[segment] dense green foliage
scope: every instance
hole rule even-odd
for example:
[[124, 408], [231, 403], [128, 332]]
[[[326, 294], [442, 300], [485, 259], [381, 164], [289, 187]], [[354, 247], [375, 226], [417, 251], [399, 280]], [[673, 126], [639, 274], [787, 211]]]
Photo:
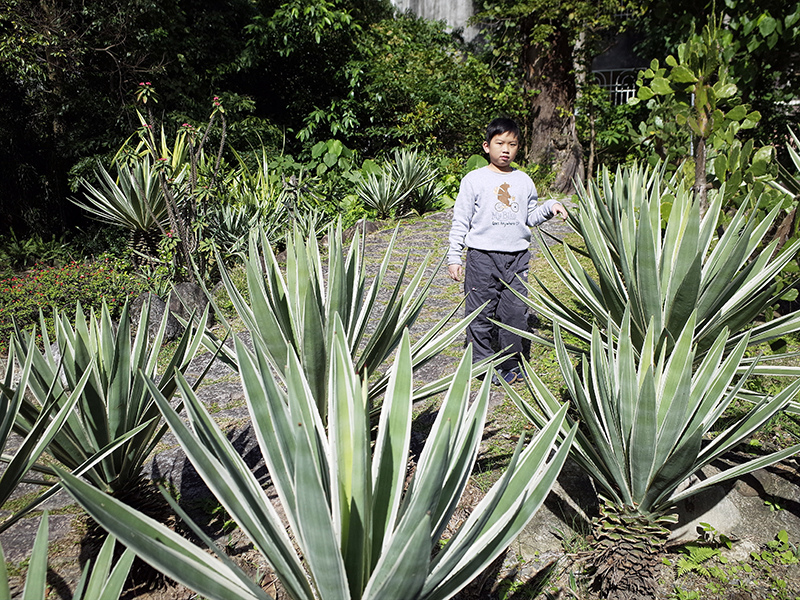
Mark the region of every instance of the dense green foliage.
[[[483, 44], [471, 48], [439, 24], [393, 13], [389, 1], [344, 0], [187, 2], [138, 0], [110, 7], [103, 0], [38, 2], [31, 0], [8, 0], [0, 9], [0, 176], [5, 183], [0, 193], [1, 226], [12, 226], [24, 238], [33, 230], [45, 239], [87, 219], [87, 214], [71, 210], [67, 200], [83, 177], [93, 185], [97, 159], [113, 171], [110, 159], [139, 123], [134, 108], [139, 83], [159, 91], [151, 104], [169, 139], [181, 126], [198, 127], [204, 123], [209, 100], [216, 96], [226, 108], [227, 126], [223, 132], [218, 123], [208, 131], [213, 145], [225, 139], [225, 159], [235, 163], [231, 148], [243, 155], [263, 146], [277, 175], [287, 180], [300, 172], [320, 178], [317, 144], [340, 143], [352, 153], [349, 167], [336, 167], [339, 176], [310, 181], [328, 214], [346, 212], [356, 217], [352, 172], [366, 159], [386, 156], [399, 146], [413, 146], [429, 155], [462, 159], [477, 150], [485, 122], [500, 113], [516, 117], [523, 125], [528, 146], [522, 154], [544, 172], [560, 163], [567, 166], [546, 179], [558, 188], [582, 169], [588, 153], [612, 162], [643, 158], [639, 125], [646, 115], [612, 106], [590, 90], [591, 80], [580, 73], [621, 28], [638, 34], [637, 52], [645, 64], [674, 53], [692, 26], [699, 32], [713, 11], [724, 24], [730, 76], [741, 92], [741, 100], [762, 116], [761, 141], [777, 143], [779, 156], [800, 78], [791, 66], [796, 57], [800, 5], [773, 0], [710, 2], [651, 0], [634, 4], [620, 0], [559, 2], [487, 2], [477, 18], [484, 30]], [[576, 103], [580, 103], [576, 130], [570, 134]], [[680, 141], [672, 137], [668, 146], [679, 148]], [[447, 166], [442, 175], [460, 170]]]
[[[316, 142], [335, 138], [365, 157], [375, 156], [406, 142], [435, 151], [457, 148], [463, 153], [475, 151], [484, 122], [514, 96], [512, 82], [494, 81], [489, 67], [469, 54], [439, 25], [405, 16], [393, 20], [389, 3], [348, 0], [310, 3], [233, 1], [220, 3], [174, 1], [156, 4], [141, 0], [107, 10], [101, 0], [77, 3], [68, 0], [44, 6], [30, 0], [15, 0], [0, 7], [0, 19], [6, 31], [0, 38], [0, 174], [7, 183], [0, 194], [0, 205], [6, 225], [58, 233], [64, 227], [81, 221], [81, 213], [67, 210], [66, 198], [82, 176], [91, 179], [99, 157], [105, 164], [139, 122], [133, 109], [136, 90], [144, 83], [158, 91], [154, 110], [170, 135], [183, 124], [195, 126], [203, 122], [208, 100], [216, 94], [225, 106], [228, 120], [225, 141], [242, 153], [265, 144], [270, 156], [294, 156], [300, 165], [312, 162], [309, 150]], [[217, 127], [209, 133], [218, 140], [222, 132]]]
[[727, 42], [729, 55], [728, 60], [730, 72], [742, 94], [742, 101], [761, 114], [762, 124], [754, 134], [761, 140], [782, 146], [787, 125], [797, 121], [796, 113], [789, 104], [800, 92], [800, 73], [795, 67], [798, 57], [798, 40], [800, 36], [800, 3], [783, 0], [733, 0], [694, 2], [690, 0], [660, 0], [652, 2], [651, 10], [645, 12], [636, 24], [639, 30], [647, 32], [640, 45], [640, 54], [648, 59], [662, 57], [675, 53], [679, 44], [685, 42], [686, 32], [693, 26], [699, 32], [714, 13], [724, 20], [726, 30], [731, 36]]
[[[710, 87], [722, 78], [732, 95], [716, 98], [704, 97], [696, 116], [713, 114], [713, 105], [720, 99], [726, 112], [739, 106], [748, 107], [744, 117], [733, 119], [746, 126], [735, 131], [744, 142], [754, 138], [756, 145], [773, 144], [781, 160], [786, 161], [786, 127], [797, 121], [797, 111], [791, 104], [800, 92], [800, 78], [796, 69], [800, 16], [800, 3], [777, 0], [734, 0], [701, 2], [652, 0], [641, 5], [646, 9], [630, 14], [624, 26], [637, 41], [635, 49], [643, 67], [650, 65], [655, 58], [663, 68], [666, 56], [697, 55], [697, 47], [705, 42], [700, 34], [709, 26], [720, 25], [713, 40], [719, 49], [711, 53], [712, 45], [706, 44], [703, 66], [696, 60], [691, 66], [681, 58], [681, 63], [696, 75], [705, 69], [703, 82], [693, 81], [682, 67], [667, 87], [662, 80], [656, 84], [655, 96], [669, 94], [669, 88]], [[647, 110], [620, 110], [591, 95], [581, 101], [589, 103], [589, 114], [579, 118], [579, 133], [583, 142], [596, 133], [597, 152], [609, 167], [635, 156], [641, 159], [672, 156], [679, 162], [690, 155], [692, 129], [682, 117], [690, 116], [691, 111], [683, 107], [647, 100]], [[748, 114], [760, 119], [758, 129], [753, 129], [746, 118]], [[711, 120], [715, 136], [721, 129], [722, 119]], [[591, 125], [586, 117], [590, 115], [597, 120]], [[652, 82], [653, 74], [646, 78]]]
[[5, 183], [0, 205], [7, 223], [54, 230], [76, 222], [76, 214], [65, 205], [69, 170], [88, 158], [87, 167], [94, 167], [91, 157], [109, 152], [128, 135], [128, 128], [135, 123], [135, 115], [126, 110], [132, 99], [131, 91], [143, 78], [163, 82], [162, 93], [169, 110], [194, 113], [201, 102], [210, 96], [228, 66], [239, 53], [243, 42], [239, 34], [251, 13], [249, 2], [233, 0], [225, 3], [172, 1], [155, 3], [148, 0], [111, 4], [100, 0], [41, 3], [28, 0], [12, 0], [0, 6], [0, 18], [4, 32], [0, 39], [0, 109], [2, 116], [1, 174]]
[[54, 235], [47, 239], [36, 233], [26, 237], [18, 236], [12, 228], [7, 236], [0, 236], [0, 273], [7, 273], [12, 274], [17, 271], [23, 270], [31, 267], [38, 263], [47, 265], [64, 264], [70, 261], [72, 252], [68, 245]]
[[366, 156], [375, 156], [401, 144], [419, 148], [429, 153], [452, 152], [464, 156], [479, 148], [486, 122], [499, 113], [518, 113], [521, 107], [519, 91], [513, 82], [468, 51], [436, 24], [405, 16], [373, 23], [360, 37], [358, 50], [346, 67], [351, 78], [347, 95], [327, 106], [320, 104], [306, 119], [306, 126], [300, 137], [324, 134], [336, 135], [342, 133], [352, 139], [351, 146], [360, 148]]

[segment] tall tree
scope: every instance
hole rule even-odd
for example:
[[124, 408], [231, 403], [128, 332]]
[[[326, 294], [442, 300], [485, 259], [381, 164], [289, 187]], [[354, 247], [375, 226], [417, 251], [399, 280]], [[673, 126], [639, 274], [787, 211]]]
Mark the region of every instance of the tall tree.
[[0, 173], [0, 212], [7, 225], [57, 231], [65, 225], [74, 224], [75, 211], [65, 211], [69, 170], [84, 159], [93, 167], [93, 157], [115, 150], [138, 123], [130, 107], [137, 82], [153, 81], [160, 91], [163, 110], [174, 110], [178, 107], [190, 114], [205, 106], [228, 72], [227, 66], [242, 49], [241, 31], [253, 12], [249, 0], [183, 0], [112, 2], [105, 0], [5, 0], [0, 3]]
[[800, 2], [788, 0], [651, 0], [649, 10], [643, 12], [633, 26], [647, 33], [638, 49], [641, 56], [661, 59], [675, 52], [693, 26], [699, 32], [712, 14], [718, 15], [721, 27], [730, 32], [729, 69], [742, 96], [742, 100], [762, 115], [759, 127], [748, 134], [773, 144], [780, 149], [787, 137], [787, 126], [797, 122], [796, 100], [800, 94]]
[[637, 98], [630, 102], [647, 101], [659, 97], [668, 99], [658, 108], [679, 126], [691, 132], [694, 162], [694, 189], [699, 201], [700, 213], [704, 215], [708, 207], [707, 195], [710, 185], [707, 180], [709, 152], [715, 146], [718, 151], [731, 147], [738, 131], [754, 128], [760, 119], [760, 114], [741, 103], [738, 89], [730, 72], [730, 59], [736, 51], [731, 34], [721, 29], [716, 14], [712, 16], [700, 35], [690, 35], [688, 41], [679, 45], [676, 57], [670, 54], [666, 59], [667, 68], [661, 68], [657, 59], [652, 60], [651, 67], [639, 74]]
[[597, 34], [619, 29], [626, 19], [624, 15], [633, 10], [641, 10], [643, 3], [624, 0], [567, 0], [560, 2], [545, 0], [488, 0], [475, 19], [482, 24], [496, 67], [506, 69], [510, 76], [521, 77], [524, 94], [528, 102], [528, 109], [521, 119], [526, 139], [525, 158], [531, 162], [550, 166], [556, 173], [554, 191], [565, 193], [573, 189], [573, 179], [583, 179], [583, 151], [576, 134], [574, 109], [578, 87], [576, 82], [579, 72], [585, 69], [589, 58], [596, 50], [600, 38]]

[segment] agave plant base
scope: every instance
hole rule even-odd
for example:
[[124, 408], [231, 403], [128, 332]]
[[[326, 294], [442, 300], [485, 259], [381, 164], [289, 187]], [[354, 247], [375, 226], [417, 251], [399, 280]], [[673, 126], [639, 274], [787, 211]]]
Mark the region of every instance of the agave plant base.
[[128, 236], [129, 244], [129, 248], [133, 250], [132, 257], [133, 263], [137, 265], [146, 264], [152, 261], [158, 254], [158, 246], [160, 239], [160, 232], [155, 227], [145, 231], [137, 230], [130, 231]]
[[666, 525], [674, 521], [674, 515], [651, 519], [634, 510], [606, 503], [600, 506], [600, 516], [594, 520], [593, 534], [595, 541], [595, 554], [591, 561], [591, 588], [602, 598], [613, 600], [642, 600], [656, 597], [658, 572], [670, 531]]
[[[180, 528], [179, 519], [167, 500], [165, 499], [156, 483], [143, 476], [110, 495], [129, 506], [134, 507], [142, 513], [172, 529]], [[125, 584], [124, 590], [127, 597], [138, 597], [147, 592], [153, 592], [155, 597], [160, 597], [167, 588], [176, 585], [174, 581], [136, 556], [132, 563]], [[108, 535], [107, 531], [88, 515], [82, 515], [85, 526], [78, 526], [79, 530], [86, 530], [80, 541], [80, 557], [96, 557]], [[114, 565], [126, 548], [120, 543], [116, 543], [113, 555]]]

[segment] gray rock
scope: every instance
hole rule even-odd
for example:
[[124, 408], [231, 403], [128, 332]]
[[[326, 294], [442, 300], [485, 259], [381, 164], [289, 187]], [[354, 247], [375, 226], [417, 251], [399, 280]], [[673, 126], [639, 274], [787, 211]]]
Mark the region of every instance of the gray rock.
[[[364, 238], [379, 231], [379, 228], [377, 224], [371, 221], [364, 219], [360, 219], [357, 223], [343, 231], [342, 235], [343, 243], [349, 243], [353, 238], [358, 230], [363, 239]], [[320, 245], [326, 248], [329, 246], [329, 239], [327, 234], [321, 238]]]
[[186, 320], [190, 319], [193, 312], [196, 317], [201, 316], [209, 303], [208, 299], [202, 287], [194, 283], [188, 282], [183, 282], [175, 285], [168, 299], [168, 303], [171, 314]]
[[173, 341], [185, 330], [176, 316], [188, 321], [193, 312], [196, 316], [201, 314], [209, 303], [204, 291], [199, 285], [188, 282], [183, 282], [175, 285], [166, 302], [154, 294], [146, 292], [139, 295], [130, 306], [131, 318], [134, 325], [138, 325], [143, 305], [149, 299], [151, 304], [148, 331], [151, 338], [155, 336], [161, 324], [168, 306], [170, 314], [168, 318], [164, 337], [165, 341]]
[[[141, 317], [142, 309], [145, 302], [150, 301], [150, 309], [148, 323], [148, 332], [151, 338], [157, 334], [167, 307], [166, 303], [156, 295], [149, 292], [144, 292], [137, 297], [131, 304], [130, 312], [132, 323], [137, 327]], [[174, 316], [170, 314], [167, 319], [167, 323], [164, 337], [165, 341], [173, 341], [182, 332], [183, 328]]]
[[[680, 520], [670, 537], [673, 542], [691, 541], [697, 538], [697, 529], [701, 523], [708, 523], [719, 533], [738, 540], [751, 542], [757, 545], [765, 545], [782, 529], [795, 533], [800, 531], [800, 491], [797, 474], [796, 459], [790, 458], [780, 463], [713, 487], [681, 502], [677, 507]], [[705, 470], [705, 476], [715, 475], [717, 469], [710, 467]], [[738, 461], [742, 458], [732, 454]]]
[[[37, 514], [22, 520], [12, 528], [0, 535], [6, 560], [9, 564], [16, 564], [30, 556], [41, 516]], [[50, 544], [54, 544], [60, 540], [67, 538], [70, 534], [75, 516], [71, 514], [50, 514], [48, 521], [48, 540]]]
[[378, 227], [374, 222], [361, 219], [354, 225], [343, 232], [343, 240], [346, 242], [352, 240], [356, 233], [356, 231], [359, 231], [362, 237], [375, 233], [380, 229]]

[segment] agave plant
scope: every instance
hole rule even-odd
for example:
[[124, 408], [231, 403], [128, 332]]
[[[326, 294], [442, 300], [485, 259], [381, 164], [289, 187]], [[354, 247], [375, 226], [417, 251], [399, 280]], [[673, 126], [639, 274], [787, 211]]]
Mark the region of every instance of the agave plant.
[[437, 170], [431, 167], [429, 159], [420, 157], [416, 151], [404, 150], [396, 150], [394, 156], [394, 163], [385, 167], [377, 173], [369, 173], [359, 181], [356, 191], [366, 206], [375, 210], [379, 219], [389, 218], [394, 211], [405, 213], [409, 210], [400, 207], [408, 202], [409, 198], [420, 189], [431, 195], [435, 189], [428, 189], [436, 176]]
[[[23, 397], [14, 430], [27, 437], [53, 403], [60, 409], [77, 394], [77, 403], [52, 438], [47, 450], [56, 460], [71, 470], [80, 469], [99, 455], [103, 458], [83, 475], [103, 492], [122, 493], [140, 481], [142, 466], [166, 430], [143, 376], [158, 380], [158, 388], [163, 396], [171, 399], [176, 390], [176, 373], [185, 371], [200, 346], [208, 312], [201, 318], [196, 331], [188, 327], [169, 356], [160, 357], [168, 313], [164, 317], [158, 332], [151, 342], [148, 337], [149, 306], [145, 303], [135, 337], [132, 341], [128, 306], [124, 307], [117, 327], [112, 321], [105, 303], [98, 319], [92, 311], [88, 320], [78, 303], [73, 328], [65, 312], [54, 311], [56, 355], [42, 326], [43, 351], [37, 349], [34, 332], [18, 333], [15, 343], [17, 353], [30, 367], [28, 387], [36, 401]], [[159, 358], [167, 363], [160, 375], [157, 371]], [[204, 376], [203, 372], [194, 384], [198, 386]]]
[[358, 182], [356, 189], [358, 195], [367, 207], [376, 211], [378, 219], [388, 219], [395, 209], [412, 190], [402, 190], [390, 171], [385, 170], [378, 173], [369, 173]]
[[[357, 233], [345, 255], [341, 226], [329, 226], [328, 265], [324, 268], [316, 237], [307, 238], [297, 228], [288, 241], [285, 276], [264, 233], [251, 238], [246, 270], [249, 302], [245, 300], [226, 270], [222, 270], [222, 279], [232, 303], [253, 338], [261, 341], [274, 368], [280, 373], [285, 370], [289, 353], [293, 351], [299, 356], [313, 394], [317, 398], [324, 418], [327, 375], [336, 314], [343, 324], [351, 359], [358, 372], [366, 378], [373, 376], [396, 348], [405, 329], [412, 326], [420, 313], [433, 279], [423, 284], [423, 276], [430, 263], [429, 254], [403, 290], [403, 286], [408, 265], [407, 257], [393, 285], [388, 287], [388, 299], [382, 299], [395, 238], [391, 240], [372, 284], [367, 287], [360, 237]], [[474, 314], [454, 323], [448, 323], [458, 309], [457, 305], [418, 340], [412, 348], [412, 364], [417, 368], [438, 354], [460, 336]], [[417, 390], [418, 398], [443, 391], [449, 381], [447, 377]], [[368, 392], [371, 402], [385, 392], [388, 376], [378, 376]], [[478, 372], [485, 373], [491, 366], [491, 361], [483, 361], [477, 366]], [[235, 366], [236, 357], [228, 352], [227, 359]]]
[[415, 189], [431, 182], [435, 177], [437, 170], [430, 165], [430, 160], [426, 157], [421, 157], [416, 150], [401, 149], [394, 152], [394, 163], [391, 168], [397, 180], [403, 189]]
[[247, 250], [247, 241], [252, 230], [259, 227], [259, 213], [258, 208], [250, 205], [229, 205], [225, 204], [208, 207], [205, 211], [205, 218], [207, 225], [205, 235], [213, 239], [215, 245], [219, 250], [222, 258], [227, 265], [232, 257], [241, 257]]
[[277, 184], [277, 174], [270, 174], [269, 162], [266, 150], [262, 145], [260, 157], [255, 157], [256, 165], [253, 169], [243, 155], [233, 151], [238, 167], [228, 171], [225, 176], [224, 187], [232, 197], [249, 204], [273, 208], [277, 207], [281, 188]]
[[109, 224], [140, 232], [151, 232], [160, 224], [167, 223], [167, 209], [164, 197], [149, 155], [144, 155], [135, 162], [130, 164], [116, 162], [117, 177], [112, 176], [100, 162], [95, 172], [99, 182], [98, 188], [85, 180], [80, 180], [87, 190], [83, 201], [73, 198], [72, 202], [85, 210], [95, 218]]
[[[111, 569], [115, 541], [114, 537], [108, 535], [93, 565], [91, 559], [87, 562], [71, 600], [117, 600], [121, 593], [135, 555], [130, 550], [126, 550]], [[24, 590], [21, 600], [44, 600], [47, 596], [47, 560], [48, 514], [46, 510], [42, 516], [34, 543], [28, 567]], [[0, 598], [11, 598], [11, 594], [5, 560], [0, 563]], [[0, 546], [0, 558], [4, 558], [4, 554]]]
[[[555, 325], [555, 343], [559, 365], [581, 424], [569, 454], [586, 471], [608, 503], [595, 531], [601, 551], [597, 564], [601, 565], [596, 582], [605, 597], [616, 588], [641, 597], [652, 592], [653, 570], [659, 561], [658, 552], [669, 532], [665, 525], [676, 520], [671, 514], [676, 503], [710, 487], [774, 463], [800, 451], [800, 444], [737, 465], [700, 479], [693, 476], [737, 446], [785, 407], [800, 388], [800, 379], [796, 379], [778, 395], [761, 399], [750, 411], [711, 436], [711, 432], [750, 374], [737, 378], [737, 372], [749, 342], [747, 331], [726, 354], [730, 336], [723, 329], [701, 358], [693, 342], [698, 312], [691, 312], [671, 351], [657, 343], [662, 331], [653, 319], [637, 354], [634, 347], [631, 311], [624, 313], [618, 339], [603, 340], [598, 327], [593, 327], [590, 358], [583, 356], [579, 375], [562, 339], [559, 324]], [[503, 384], [515, 403], [533, 423], [540, 425], [563, 408], [527, 362], [525, 366], [538, 410], [509, 386]], [[573, 421], [569, 416], [564, 423], [571, 425]]]
[[[470, 405], [471, 349], [466, 349], [409, 481], [407, 460], [410, 452], [413, 397], [412, 352], [408, 332], [403, 335], [382, 405], [376, 435], [372, 437], [365, 379], [353, 368], [345, 326], [337, 317], [326, 383], [329, 424], [324, 426], [301, 359], [290, 348], [284, 382], [277, 378], [263, 341], [255, 337], [252, 354], [237, 338], [236, 349], [246, 399], [256, 438], [288, 524], [288, 529], [266, 491], [181, 376], [180, 385], [186, 400], [187, 426], [153, 384], [149, 386], [180, 444], [216, 497], [270, 565], [290, 598], [327, 600], [355, 598], [388, 600], [443, 599], [450, 598], [503, 552], [545, 499], [564, 461], [572, 434], [568, 433], [560, 449], [553, 452], [566, 413], [562, 409], [528, 446], [521, 440], [504, 475], [445, 544], [439, 544], [466, 485], [480, 446], [490, 390], [488, 377]], [[215, 558], [161, 525], [106, 497], [79, 479], [65, 473], [62, 483], [94, 518], [148, 562], [205, 597], [218, 600], [267, 599], [269, 595], [216, 547]], [[192, 525], [198, 536], [211, 544], [200, 528]]]
[[748, 334], [751, 345], [765, 342], [800, 329], [800, 311], [752, 326], [761, 314], [779, 299], [775, 278], [800, 251], [800, 239], [775, 256], [779, 240], [763, 243], [781, 207], [776, 206], [761, 222], [748, 215], [745, 201], [719, 236], [722, 193], [716, 194], [705, 216], [701, 217], [698, 204], [683, 183], [665, 182], [661, 172], [636, 166], [618, 170], [612, 182], [608, 169], [588, 189], [579, 187], [579, 209], [571, 215], [571, 223], [583, 238], [596, 273], [596, 280], [579, 262], [573, 252], [566, 246], [563, 266], [544, 243], [541, 250], [560, 279], [590, 313], [589, 318], [547, 291], [528, 284], [528, 303], [533, 309], [582, 339], [591, 340], [593, 323], [610, 324], [609, 334], [618, 335], [624, 313], [630, 309], [632, 344], [640, 349], [651, 321], [656, 329], [656, 345], [671, 349], [691, 313], [697, 312], [696, 340], [700, 358], [724, 329], [730, 330], [729, 350]]
[[224, 219], [216, 219], [220, 226], [211, 232], [217, 242], [221, 242], [220, 247], [224, 248], [238, 241], [239, 250], [246, 250], [250, 230], [255, 227], [262, 227], [270, 238], [286, 230], [289, 220], [289, 215], [285, 200], [286, 194], [276, 180], [278, 175], [270, 175], [266, 150], [262, 148], [260, 157], [256, 157], [256, 167], [252, 168], [244, 157], [234, 152], [238, 165], [226, 172], [222, 187], [225, 191], [223, 204], [218, 208], [208, 207], [212, 212], [221, 212]]
[[222, 256], [226, 260], [234, 256], [241, 257], [246, 254], [250, 231], [262, 230], [268, 239], [278, 239], [293, 224], [301, 228], [306, 236], [316, 236], [329, 220], [324, 212], [313, 205], [315, 196], [310, 192], [309, 182], [301, 177], [293, 177], [282, 186], [278, 185], [277, 175], [270, 175], [266, 152], [263, 148], [256, 169], [251, 168], [243, 157], [234, 152], [239, 164], [236, 168], [228, 171], [222, 186], [225, 192], [222, 204], [209, 204], [203, 210], [209, 227], [204, 233], [213, 239]]
[[[7, 358], [4, 380], [0, 386], [0, 448], [3, 452], [0, 458], [6, 465], [0, 477], [0, 506], [4, 505], [20, 483], [30, 483], [50, 485], [42, 480], [25, 478], [31, 470], [53, 474], [51, 470], [37, 463], [39, 458], [72, 410], [81, 394], [89, 376], [87, 375], [77, 382], [75, 389], [60, 403], [50, 396], [43, 406], [38, 418], [32, 424], [25, 437], [18, 443], [13, 444], [17, 448], [11, 452], [12, 442], [11, 435], [27, 390], [27, 384], [32, 367], [33, 355], [29, 355], [22, 366], [19, 380], [15, 384], [16, 358], [12, 341]], [[0, 524], [0, 531], [6, 529], [9, 524], [15, 520], [16, 514]]]
[[429, 212], [435, 211], [439, 206], [440, 199], [444, 194], [444, 186], [438, 182], [433, 180], [428, 183], [416, 189], [409, 197], [408, 202], [410, 210], [421, 216]]

